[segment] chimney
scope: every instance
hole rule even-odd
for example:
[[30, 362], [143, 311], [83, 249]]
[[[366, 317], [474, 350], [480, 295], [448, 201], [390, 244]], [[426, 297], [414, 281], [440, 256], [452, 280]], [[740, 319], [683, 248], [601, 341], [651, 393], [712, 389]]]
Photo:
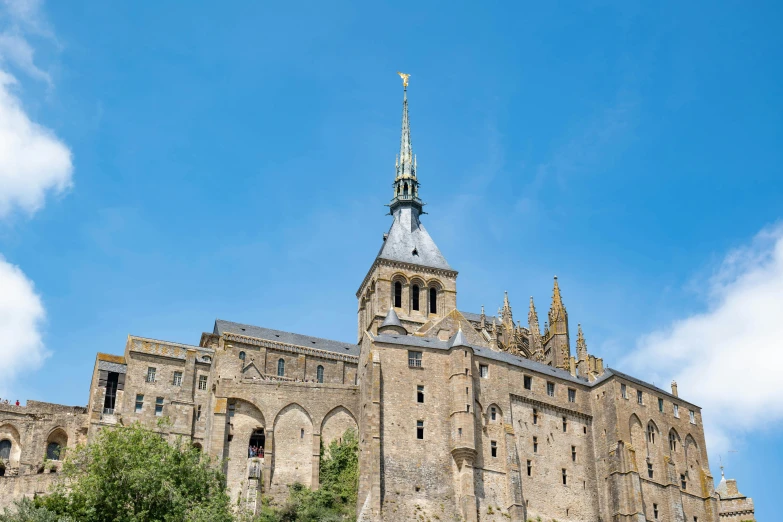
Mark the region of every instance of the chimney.
[[673, 396], [678, 397], [678, 386], [676, 381], [672, 381], [671, 383], [672, 395], [675, 395]]

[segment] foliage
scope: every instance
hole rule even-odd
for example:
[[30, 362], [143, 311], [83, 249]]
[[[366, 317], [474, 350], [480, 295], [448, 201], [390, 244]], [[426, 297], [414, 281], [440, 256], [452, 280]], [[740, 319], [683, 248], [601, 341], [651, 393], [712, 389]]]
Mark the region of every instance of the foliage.
[[88, 445], [80, 445], [69, 453], [63, 465], [64, 481], [57, 485], [52, 494], [38, 500], [37, 504], [55, 513], [69, 516], [81, 522], [141, 522], [154, 521], [177, 522], [228, 522], [232, 520], [228, 497], [225, 492], [223, 475], [209, 459], [179, 438], [172, 445], [161, 435], [136, 423], [130, 426], [102, 430], [95, 441]]
[[319, 480], [320, 488], [314, 491], [301, 484], [294, 484], [290, 487], [288, 501], [281, 507], [275, 508], [264, 502], [256, 522], [342, 522], [355, 520], [355, 514], [358, 490], [358, 438], [354, 430], [347, 430], [344, 435], [341, 442], [333, 441], [326, 452], [322, 451]]
[[73, 522], [72, 518], [59, 515], [43, 507], [37, 507], [32, 500], [28, 498], [24, 498], [15, 502], [12, 509], [7, 508], [3, 514], [0, 514], [0, 522]]

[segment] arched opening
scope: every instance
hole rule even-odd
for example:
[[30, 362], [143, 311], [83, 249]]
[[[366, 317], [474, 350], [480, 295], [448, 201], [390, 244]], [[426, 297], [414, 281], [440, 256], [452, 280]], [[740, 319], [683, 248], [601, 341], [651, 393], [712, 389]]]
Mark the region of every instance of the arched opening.
[[11, 440], [5, 439], [0, 441], [0, 459], [6, 462], [10, 460], [10, 454], [12, 445]]
[[239, 359], [243, 361], [245, 361], [246, 357], [246, 353], [244, 351], [240, 351], [239, 354]]
[[318, 365], [317, 370], [317, 382], [319, 383], [323, 383], [324, 381], [324, 368], [322, 365]]
[[277, 374], [278, 376], [283, 377], [285, 373], [285, 360], [281, 358], [278, 360], [277, 369]]
[[412, 287], [412, 310], [419, 311], [420, 307], [419, 300], [419, 292], [420, 290], [419, 285], [415, 284]]
[[429, 312], [433, 314], [437, 314], [437, 290], [434, 286], [429, 289]]
[[677, 451], [679, 437], [675, 430], [673, 428], [669, 433], [669, 447], [671, 452], [673, 453]]
[[398, 281], [394, 283], [394, 308], [401, 308], [402, 304], [402, 283]]
[[653, 423], [649, 423], [647, 427], [647, 441], [652, 444], [655, 444], [655, 435], [656, 429], [654, 424]]
[[248, 451], [248, 457], [252, 458], [257, 457], [264, 458], [265, 437], [265, 433], [263, 427], [258, 429], [254, 430], [250, 437]]
[[406, 183], [404, 183], [403, 188], [403, 196], [408, 196], [408, 184]]
[[64, 456], [68, 438], [65, 432], [60, 427], [51, 432], [47, 440], [46, 455], [47, 460], [60, 461]]

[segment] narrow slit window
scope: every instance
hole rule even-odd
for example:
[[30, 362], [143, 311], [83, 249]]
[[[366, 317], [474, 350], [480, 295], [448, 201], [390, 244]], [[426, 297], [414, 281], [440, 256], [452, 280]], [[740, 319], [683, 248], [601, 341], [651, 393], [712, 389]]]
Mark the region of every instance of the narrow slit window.
[[394, 308], [401, 308], [402, 304], [402, 283], [398, 281], [394, 283]]
[[524, 376], [523, 380], [525, 389], [530, 390], [532, 389], [532, 377], [530, 376]]
[[496, 421], [496, 418], [497, 412], [495, 407], [491, 407], [490, 414], [491, 421]]
[[498, 457], [497, 456], [497, 442], [495, 441], [491, 441], [491, 456], [494, 458]]
[[562, 481], [563, 485], [567, 485], [567, 471], [564, 467], [562, 470]]
[[417, 422], [416, 435], [417, 439], [422, 440], [424, 439], [424, 421], [422, 420], [418, 420]]
[[322, 365], [318, 365], [317, 368], [317, 382], [319, 383], [323, 383], [324, 381], [324, 368]]
[[562, 417], [562, 430], [563, 432], [567, 432], [567, 417]]
[[285, 374], [285, 360], [281, 358], [278, 360], [277, 369], [277, 376], [283, 377]]
[[533, 453], [537, 453], [538, 447], [538, 440], [536, 436], [534, 436], [533, 439]]
[[647, 463], [647, 466], [648, 478], [652, 479], [654, 476], [653, 464], [651, 463]]
[[658, 406], [659, 412], [663, 412], [664, 410], [664, 400], [659, 398], [658, 401]]
[[533, 424], [536, 425], [537, 425], [538, 421], [538, 410], [535, 408], [533, 408], [532, 415]]
[[202, 407], [203, 406], [199, 405], [197, 406], [196, 419], [198, 421], [199, 421], [201, 417]]
[[627, 387], [625, 384], [621, 384], [621, 396], [623, 399], [627, 399]]
[[670, 432], [669, 435], [670, 450], [672, 451], [676, 451], [677, 447], [677, 440], [675, 434], [672, 432]]
[[687, 490], [687, 485], [686, 476], [685, 474], [681, 474], [680, 477], [681, 484], [681, 488], [684, 490]]
[[575, 462], [576, 462], [577, 458], [577, 455], [576, 446], [571, 446], [571, 453], [572, 461]]
[[531, 460], [527, 460], [527, 476], [532, 476], [532, 462]]
[[658, 505], [654, 503], [653, 505], [653, 509], [654, 519], [657, 520], [658, 518]]
[[420, 403], [424, 403], [424, 386], [422, 385], [417, 385], [417, 402]]
[[413, 285], [412, 288], [412, 310], [419, 311], [419, 286], [417, 285]]
[[645, 404], [644, 403], [643, 398], [643, 392], [640, 390], [638, 390], [637, 393], [637, 403], [641, 405]]
[[675, 418], [679, 418], [679, 406], [676, 404], [674, 404], [673, 407], [674, 416]]
[[429, 291], [429, 297], [430, 313], [435, 314], [437, 313], [437, 289], [433, 287]]
[[695, 416], [695, 412], [693, 410], [689, 410], [689, 419], [691, 424], [696, 424]]

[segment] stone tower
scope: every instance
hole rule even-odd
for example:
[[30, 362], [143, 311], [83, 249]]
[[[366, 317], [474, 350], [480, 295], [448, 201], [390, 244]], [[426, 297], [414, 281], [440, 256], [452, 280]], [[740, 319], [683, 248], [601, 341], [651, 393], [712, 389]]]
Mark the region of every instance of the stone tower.
[[392, 201], [388, 204], [393, 221], [388, 233], [384, 234], [381, 249], [356, 294], [358, 301], [358, 339], [367, 331], [375, 333], [390, 309], [394, 309], [402, 326], [410, 333], [428, 322], [434, 322], [456, 309], [456, 282], [457, 272], [451, 268], [420, 220], [425, 203], [420, 199], [416, 157], [412, 152], [411, 135], [407, 96], [408, 74], [403, 76], [403, 103], [400, 151], [396, 158]]

